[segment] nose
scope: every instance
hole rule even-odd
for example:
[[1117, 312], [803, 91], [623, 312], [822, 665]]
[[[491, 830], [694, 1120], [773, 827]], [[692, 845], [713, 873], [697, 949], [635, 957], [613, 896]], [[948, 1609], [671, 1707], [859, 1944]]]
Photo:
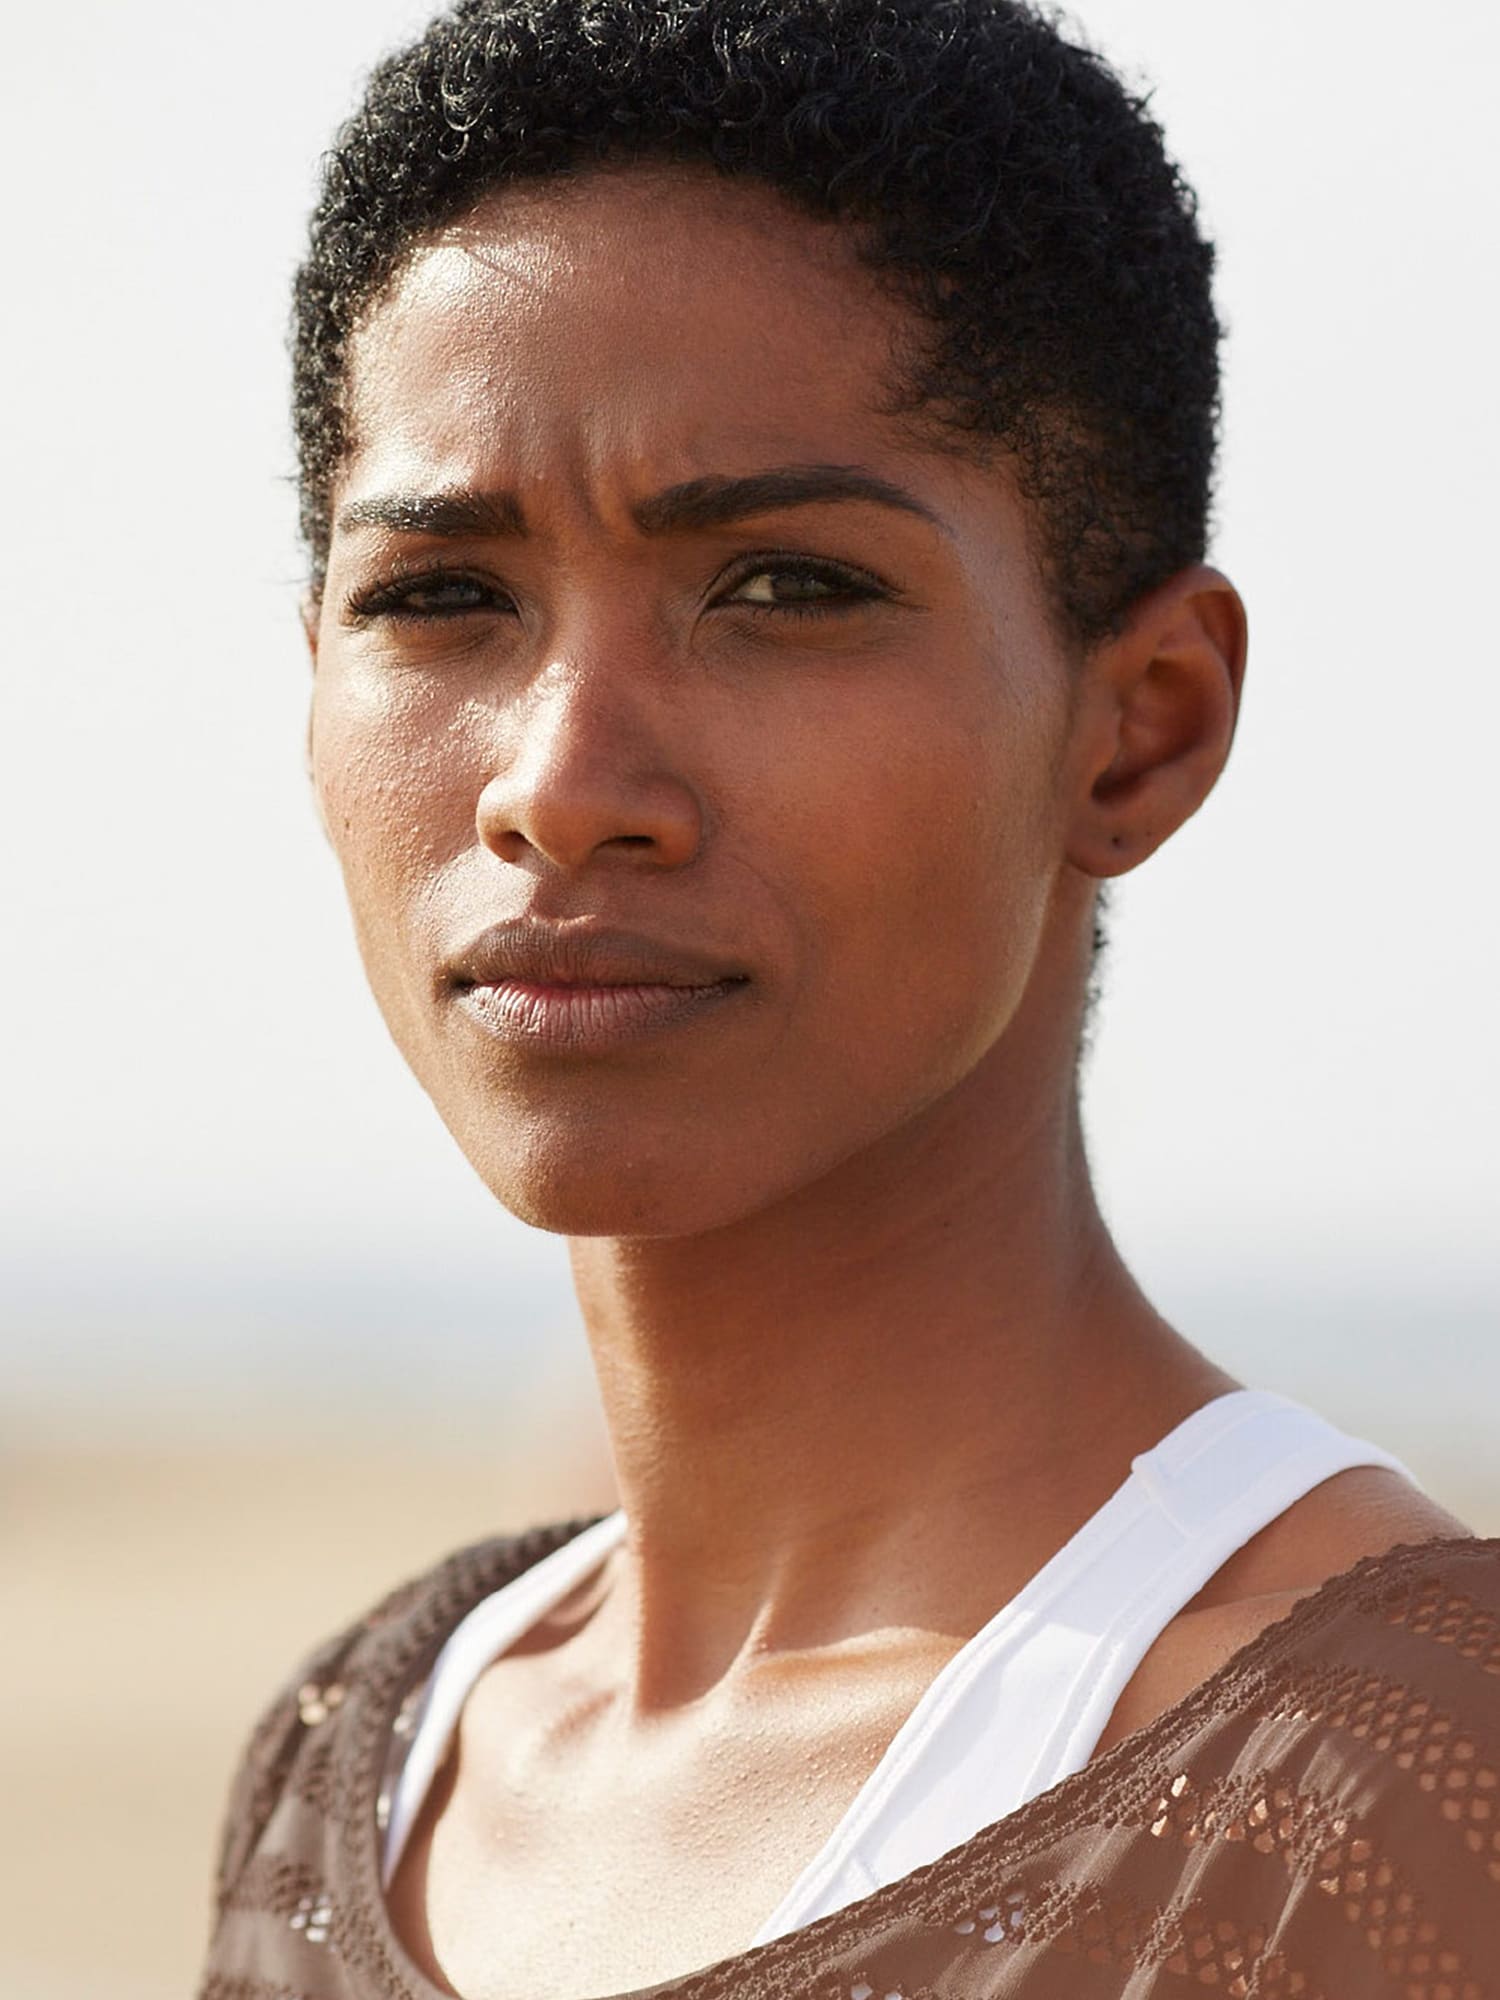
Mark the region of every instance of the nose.
[[697, 792], [640, 706], [612, 695], [605, 676], [558, 666], [539, 677], [504, 722], [505, 751], [481, 790], [477, 808], [477, 833], [482, 844], [503, 860], [523, 865], [530, 859], [573, 874], [605, 860], [658, 869], [682, 868], [697, 856], [705, 823]]

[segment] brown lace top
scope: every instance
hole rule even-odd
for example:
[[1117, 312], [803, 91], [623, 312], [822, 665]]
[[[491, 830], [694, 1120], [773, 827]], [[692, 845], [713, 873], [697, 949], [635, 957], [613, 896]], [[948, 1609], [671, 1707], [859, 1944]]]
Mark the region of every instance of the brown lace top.
[[[930, 1865], [796, 1932], [649, 1990], [651, 2000], [1120, 2000], [1208, 1991], [1246, 2000], [1500, 2000], [1500, 1540], [1465, 1539], [1398, 1548], [1332, 1579], [1156, 1722]], [[403, 1589], [309, 1660], [257, 1727], [234, 1784], [220, 1859], [217, 1920], [199, 2000], [439, 2000], [392, 1932], [379, 1882], [380, 1793], [417, 1695], [446, 1636], [473, 1605], [579, 1531], [578, 1523], [467, 1548]]]

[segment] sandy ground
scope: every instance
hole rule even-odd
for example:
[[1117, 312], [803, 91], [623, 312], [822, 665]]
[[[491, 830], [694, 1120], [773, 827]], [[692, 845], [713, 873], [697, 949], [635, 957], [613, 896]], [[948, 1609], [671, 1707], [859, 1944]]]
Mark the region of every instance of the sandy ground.
[[[227, 1451], [8, 1455], [0, 1469], [0, 1992], [9, 2000], [186, 2000], [193, 1990], [206, 1933], [208, 1877], [229, 1770], [256, 1709], [310, 1644], [447, 1549], [489, 1532], [609, 1505], [603, 1461], [586, 1427], [565, 1430], [567, 1449], [548, 1444], [549, 1425], [533, 1428], [533, 1456], [358, 1445], [324, 1456]], [[1500, 1486], [1441, 1495], [1481, 1532], [1500, 1533]]]
[[255, 1713], [309, 1645], [448, 1549], [488, 1533], [609, 1505], [607, 1476], [584, 1442], [542, 1469], [467, 1449], [460, 1455], [367, 1444], [326, 1458], [245, 1451], [8, 1456], [0, 1460], [0, 1989], [6, 2000], [187, 2000], [194, 1990], [206, 1935], [209, 1876], [230, 1769]]

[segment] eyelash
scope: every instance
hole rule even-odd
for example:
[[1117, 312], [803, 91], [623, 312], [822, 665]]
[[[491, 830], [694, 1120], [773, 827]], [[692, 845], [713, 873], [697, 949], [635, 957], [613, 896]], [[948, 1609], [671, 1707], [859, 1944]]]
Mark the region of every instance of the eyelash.
[[[802, 603], [759, 604], [726, 596], [715, 601], [755, 613], [797, 618], [816, 618], [861, 604], [892, 598], [896, 594], [872, 574], [840, 562], [792, 553], [765, 552], [741, 562], [725, 583], [730, 593], [763, 576], [814, 581], [830, 587], [827, 597]], [[509, 599], [509, 592], [462, 570], [436, 566], [428, 569], [396, 572], [372, 584], [351, 589], [344, 601], [345, 614], [356, 623], [366, 623], [385, 616], [409, 624], [440, 623], [492, 607], [479, 601], [442, 610], [420, 609], [411, 601], [424, 592], [466, 587], [484, 597]]]
[[842, 562], [790, 552], [762, 552], [739, 563], [725, 585], [731, 593], [761, 576], [813, 581], [829, 586], [828, 597], [803, 603], [759, 604], [740, 599], [736, 608], [777, 615], [808, 618], [829, 615], [856, 606], [893, 598], [897, 594], [873, 574]]
[[384, 577], [372, 583], [351, 588], [344, 599], [344, 613], [355, 623], [366, 623], [385, 616], [409, 623], [440, 622], [484, 607], [476, 603], [441, 611], [418, 609], [412, 601], [420, 593], [463, 587], [482, 595], [497, 595], [494, 585], [463, 570], [439, 565], [423, 568], [397, 566]]

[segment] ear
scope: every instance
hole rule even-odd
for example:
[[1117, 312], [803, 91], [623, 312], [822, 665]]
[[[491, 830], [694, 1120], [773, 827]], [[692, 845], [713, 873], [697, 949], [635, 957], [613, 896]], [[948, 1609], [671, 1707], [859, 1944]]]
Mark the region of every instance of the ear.
[[299, 602], [299, 618], [313, 671], [316, 671], [321, 606], [321, 602], [310, 586]]
[[[299, 616], [312, 670], [316, 677], [320, 615], [320, 603], [310, 590], [303, 598], [299, 607]], [[315, 704], [309, 700], [304, 741], [304, 767], [319, 822], [327, 839], [328, 829], [315, 779], [314, 746]]]
[[1226, 763], [1238, 714], [1246, 652], [1246, 618], [1239, 595], [1220, 571], [1195, 564], [1135, 603], [1123, 630], [1099, 643], [1086, 658], [1071, 747], [1076, 772], [1066, 858], [1095, 879], [1118, 876], [1137, 866], [1198, 809]]

